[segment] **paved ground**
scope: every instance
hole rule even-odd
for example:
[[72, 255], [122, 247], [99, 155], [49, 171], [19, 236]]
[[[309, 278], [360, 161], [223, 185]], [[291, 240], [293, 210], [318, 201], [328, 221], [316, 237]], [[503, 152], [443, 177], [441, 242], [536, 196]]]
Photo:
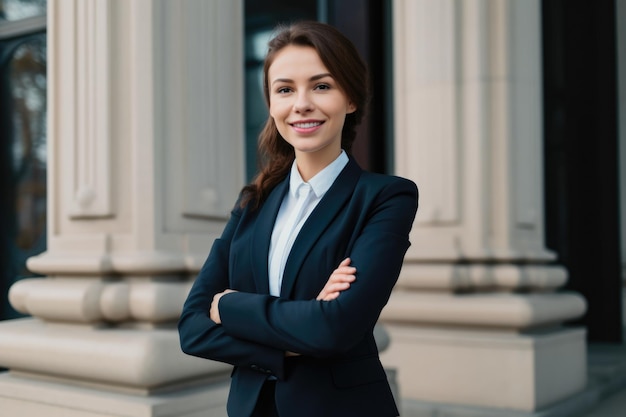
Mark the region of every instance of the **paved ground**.
[[622, 390], [603, 401], [600, 405], [591, 410], [589, 413], [584, 415], [584, 417], [621, 417], [626, 416], [626, 390]]
[[581, 416], [584, 417], [626, 417], [626, 343], [622, 344], [592, 344], [588, 345], [588, 356], [589, 386], [594, 387], [591, 391], [597, 393], [596, 405]]

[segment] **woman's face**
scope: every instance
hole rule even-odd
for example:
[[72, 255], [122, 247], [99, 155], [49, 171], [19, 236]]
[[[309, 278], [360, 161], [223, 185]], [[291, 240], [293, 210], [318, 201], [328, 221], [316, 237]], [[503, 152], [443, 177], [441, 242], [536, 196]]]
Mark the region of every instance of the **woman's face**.
[[270, 113], [281, 136], [294, 147], [297, 158], [301, 156], [320, 158], [325, 160], [329, 163], [338, 156], [341, 148], [341, 134], [346, 115], [357, 110], [327, 70], [314, 48], [305, 46], [288, 45], [278, 52], [268, 70], [269, 101]]

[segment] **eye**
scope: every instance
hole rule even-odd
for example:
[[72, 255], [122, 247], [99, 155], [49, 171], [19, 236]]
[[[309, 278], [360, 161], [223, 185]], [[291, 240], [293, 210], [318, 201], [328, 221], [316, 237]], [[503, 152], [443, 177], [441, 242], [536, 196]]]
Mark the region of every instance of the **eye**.
[[315, 86], [316, 91], [317, 90], [328, 90], [332, 87], [328, 84], [325, 83], [321, 83]]
[[287, 87], [280, 87], [275, 91], [279, 94], [286, 94], [292, 91], [291, 88]]

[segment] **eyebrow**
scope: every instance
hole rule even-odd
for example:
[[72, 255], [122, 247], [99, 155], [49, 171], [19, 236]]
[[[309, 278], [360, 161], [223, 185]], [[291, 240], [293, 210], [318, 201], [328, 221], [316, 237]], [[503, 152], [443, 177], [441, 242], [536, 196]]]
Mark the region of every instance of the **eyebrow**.
[[[327, 77], [331, 77], [332, 79], [332, 75], [329, 73], [321, 73], [323, 74], [318, 74], [313, 76], [309, 78], [309, 83], [310, 81], [314, 81]], [[275, 79], [272, 83], [272, 85], [278, 82], [282, 82], [291, 83], [294, 81], [292, 79], [284, 78], [277, 78], [279, 79]]]

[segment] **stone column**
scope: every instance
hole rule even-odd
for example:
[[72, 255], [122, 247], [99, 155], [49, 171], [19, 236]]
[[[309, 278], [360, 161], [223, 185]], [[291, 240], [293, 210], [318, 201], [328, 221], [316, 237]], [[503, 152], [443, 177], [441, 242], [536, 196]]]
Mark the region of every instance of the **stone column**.
[[182, 354], [175, 325], [192, 280], [205, 259], [213, 240], [219, 235], [243, 181], [243, 1], [75, 0], [51, 0], [48, 4], [48, 138], [48, 251], [28, 260], [28, 268], [47, 277], [17, 282], [10, 290], [10, 300], [15, 309], [33, 317], [0, 323], [0, 364], [11, 371], [0, 376], [0, 409], [3, 415], [74, 416], [177, 416], [224, 415], [230, 366]]
[[425, 402], [446, 403], [534, 411], [582, 390], [586, 382], [585, 329], [561, 327], [562, 323], [585, 313], [585, 300], [576, 293], [554, 292], [566, 282], [567, 274], [563, 267], [553, 264], [554, 254], [545, 249], [543, 238], [541, 70], [541, 33], [539, 0], [488, 0], [398, 0], [393, 3], [396, 173], [416, 181], [420, 189], [420, 206], [399, 284], [382, 316], [391, 337], [391, 345], [383, 356], [383, 363], [396, 367], [403, 398]]

